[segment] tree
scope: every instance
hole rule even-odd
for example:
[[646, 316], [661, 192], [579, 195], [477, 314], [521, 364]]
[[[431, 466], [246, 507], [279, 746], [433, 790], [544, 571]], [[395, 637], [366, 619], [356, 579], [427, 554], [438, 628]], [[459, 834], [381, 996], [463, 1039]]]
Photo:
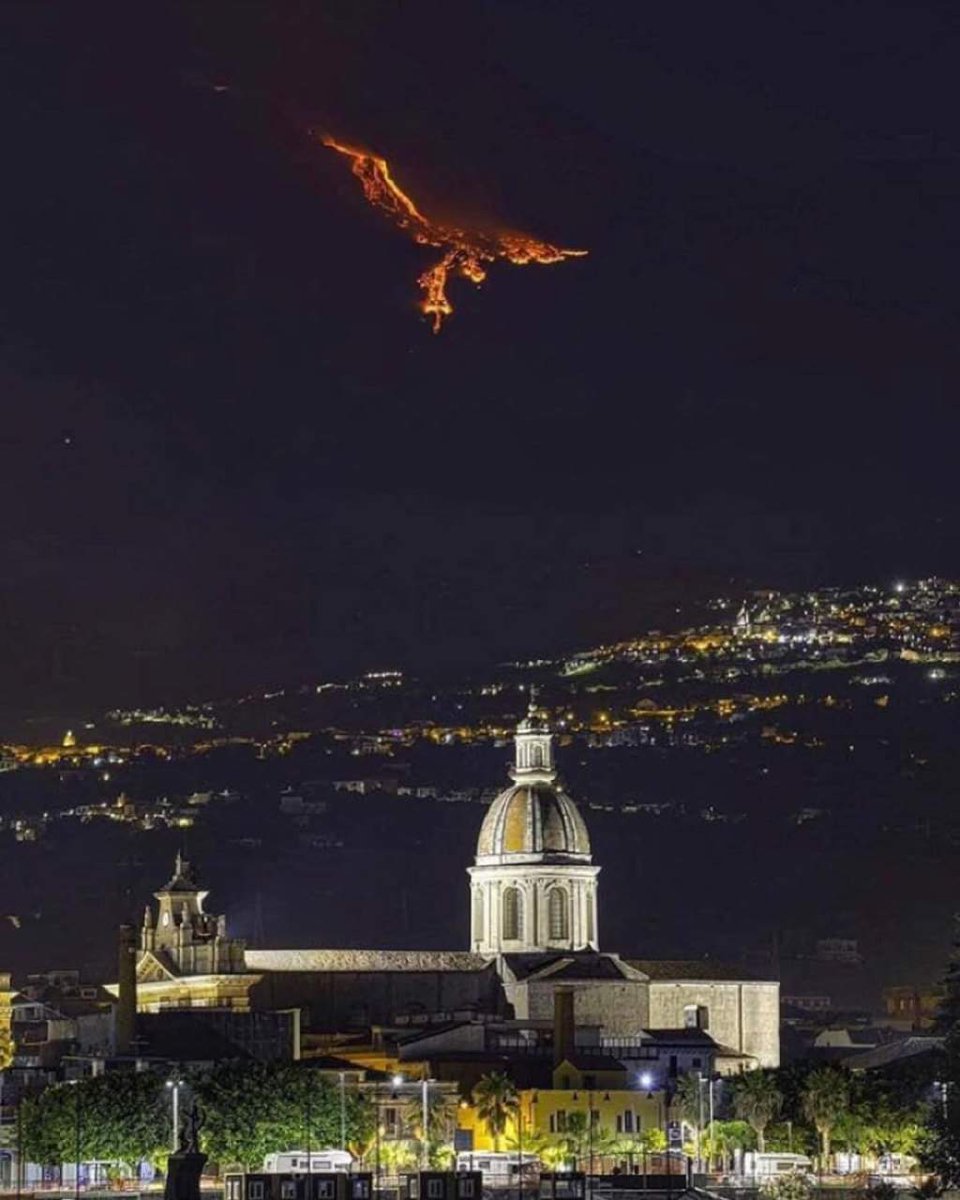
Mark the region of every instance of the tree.
[[481, 1078], [475, 1086], [473, 1096], [479, 1118], [486, 1124], [494, 1141], [495, 1151], [499, 1151], [501, 1139], [505, 1133], [509, 1119], [519, 1106], [518, 1094], [514, 1083], [504, 1073], [492, 1072]]
[[[426, 1133], [429, 1164], [438, 1169], [452, 1157], [454, 1136], [456, 1125], [456, 1110], [450, 1098], [437, 1091], [428, 1091], [427, 1106], [427, 1126]], [[424, 1134], [422, 1105], [417, 1110], [415, 1126], [416, 1139], [423, 1145]]]
[[939, 1007], [933, 1032], [943, 1036], [948, 1036], [960, 1027], [960, 914], [955, 914], [953, 940], [951, 951], [945, 972], [941, 982], [944, 994]]
[[942, 982], [944, 993], [934, 1031], [944, 1036], [944, 1055], [940, 1077], [931, 1087], [934, 1097], [927, 1107], [927, 1115], [918, 1148], [921, 1165], [935, 1172], [941, 1189], [960, 1188], [960, 913], [954, 919], [954, 935], [953, 946]]
[[715, 1120], [702, 1142], [702, 1150], [710, 1164], [719, 1161], [724, 1165], [734, 1151], [752, 1149], [756, 1143], [756, 1136], [749, 1123], [744, 1120], [721, 1121]]
[[163, 1077], [153, 1073], [113, 1072], [72, 1083], [58, 1084], [24, 1100], [22, 1111], [23, 1146], [26, 1157], [36, 1162], [49, 1164], [75, 1161], [79, 1147], [81, 1159], [111, 1162], [131, 1170], [141, 1161], [161, 1162], [169, 1151], [171, 1132], [169, 1102], [166, 1096]]
[[735, 1081], [733, 1091], [733, 1106], [737, 1117], [748, 1122], [756, 1134], [758, 1149], [762, 1153], [765, 1147], [764, 1136], [767, 1125], [776, 1117], [782, 1106], [783, 1098], [773, 1074], [765, 1070], [753, 1070], [738, 1077]]
[[701, 1076], [691, 1073], [687, 1073], [679, 1077], [672, 1102], [673, 1107], [678, 1110], [683, 1120], [692, 1127], [699, 1129], [703, 1108], [703, 1098]]
[[820, 1067], [811, 1072], [806, 1081], [802, 1095], [803, 1112], [815, 1127], [821, 1139], [821, 1147], [824, 1160], [828, 1160], [831, 1152], [831, 1133], [848, 1110], [850, 1101], [850, 1087], [847, 1075], [839, 1069], [832, 1067]]
[[[339, 1089], [309, 1067], [283, 1063], [224, 1063], [191, 1081], [204, 1121], [202, 1136], [203, 1149], [215, 1161], [224, 1165], [259, 1166], [268, 1153], [297, 1148], [322, 1148], [340, 1145], [341, 1103]], [[368, 1098], [351, 1089], [343, 1098], [347, 1145], [366, 1145], [375, 1118]]]

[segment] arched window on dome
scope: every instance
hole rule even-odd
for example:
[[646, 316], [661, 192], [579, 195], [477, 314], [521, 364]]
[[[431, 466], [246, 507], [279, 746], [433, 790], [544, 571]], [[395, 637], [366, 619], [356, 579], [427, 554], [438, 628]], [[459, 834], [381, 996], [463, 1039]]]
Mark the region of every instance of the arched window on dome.
[[551, 941], [565, 940], [569, 938], [569, 899], [565, 888], [555, 887], [550, 890], [548, 897], [548, 923], [549, 937]]
[[544, 760], [543, 746], [538, 743], [534, 743], [530, 749], [530, 766], [534, 768], [541, 768], [545, 765]]
[[519, 888], [511, 886], [504, 890], [502, 898], [502, 935], [504, 940], [521, 940], [523, 936], [523, 899]]
[[473, 907], [473, 916], [474, 938], [478, 940], [484, 940], [484, 902], [482, 893], [479, 889], [474, 892]]

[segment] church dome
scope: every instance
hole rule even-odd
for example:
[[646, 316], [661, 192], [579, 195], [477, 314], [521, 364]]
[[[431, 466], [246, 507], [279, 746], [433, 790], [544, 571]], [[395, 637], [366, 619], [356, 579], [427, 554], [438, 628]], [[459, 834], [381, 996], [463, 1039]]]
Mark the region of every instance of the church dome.
[[491, 804], [481, 827], [477, 848], [477, 863], [493, 859], [509, 861], [518, 858], [572, 859], [589, 862], [591, 851], [586, 825], [574, 802], [550, 781], [518, 783], [500, 793]]
[[475, 864], [467, 869], [471, 882], [471, 950], [486, 955], [598, 950], [597, 921], [597, 879], [600, 869], [592, 864], [590, 841], [585, 823], [573, 800], [564, 792], [554, 765], [551, 730], [531, 695], [530, 709], [515, 731], [515, 760], [510, 772], [513, 784], [498, 794], [485, 815], [479, 835]]

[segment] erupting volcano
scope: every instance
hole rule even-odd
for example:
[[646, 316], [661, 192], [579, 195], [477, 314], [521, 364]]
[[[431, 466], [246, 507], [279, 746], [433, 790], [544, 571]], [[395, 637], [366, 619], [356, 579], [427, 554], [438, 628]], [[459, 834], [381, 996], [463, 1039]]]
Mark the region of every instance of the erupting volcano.
[[486, 265], [501, 259], [516, 265], [557, 263], [567, 258], [584, 256], [588, 251], [561, 248], [517, 232], [488, 232], [436, 222], [424, 215], [396, 183], [384, 158], [345, 145], [328, 136], [323, 138], [323, 144], [351, 159], [351, 170], [360, 182], [366, 199], [394, 220], [399, 228], [408, 231], [415, 242], [443, 250], [440, 260], [419, 275], [418, 284], [423, 294], [419, 306], [423, 313], [432, 317], [434, 333], [439, 332], [444, 318], [454, 311], [447, 294], [447, 285], [451, 276], [460, 275], [479, 285], [487, 277]]

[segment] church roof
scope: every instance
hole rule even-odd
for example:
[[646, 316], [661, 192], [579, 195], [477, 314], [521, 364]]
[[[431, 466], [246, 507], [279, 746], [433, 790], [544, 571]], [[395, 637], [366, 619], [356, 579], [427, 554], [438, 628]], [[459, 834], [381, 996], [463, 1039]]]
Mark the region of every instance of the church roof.
[[841, 1060], [842, 1065], [852, 1070], [869, 1070], [887, 1067], [918, 1055], [942, 1054], [944, 1045], [944, 1038], [935, 1036], [923, 1036], [911, 1035], [894, 1042], [861, 1051]]
[[279, 972], [480, 972], [491, 966], [489, 957], [468, 952], [444, 951], [355, 950], [343, 949], [271, 950], [247, 950], [245, 954], [246, 967], [252, 971]]
[[621, 968], [616, 958], [610, 955], [587, 951], [556, 954], [533, 953], [527, 954], [507, 954], [504, 958], [513, 976], [519, 981], [536, 977], [554, 980], [621, 980], [628, 977]]
[[478, 861], [494, 856], [521, 856], [542, 855], [547, 858], [572, 856], [588, 861], [591, 850], [586, 825], [574, 802], [552, 782], [517, 783], [502, 791], [491, 804], [482, 824], [477, 847]]
[[667, 980], [774, 982], [769, 976], [762, 975], [736, 964], [726, 964], [705, 960], [649, 960], [625, 958], [627, 965], [644, 974], [654, 981]]

